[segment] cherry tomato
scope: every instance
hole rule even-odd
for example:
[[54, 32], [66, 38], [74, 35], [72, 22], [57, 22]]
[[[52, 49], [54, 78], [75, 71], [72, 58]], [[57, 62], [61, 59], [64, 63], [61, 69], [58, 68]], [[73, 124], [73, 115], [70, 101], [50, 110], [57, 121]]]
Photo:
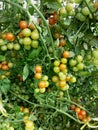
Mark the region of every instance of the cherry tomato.
[[80, 12], [76, 14], [76, 18], [82, 22], [84, 22], [86, 20], [86, 16], [85, 16], [81, 13]]
[[28, 25], [27, 21], [23, 20], [19, 22], [19, 27], [22, 29], [24, 29], [28, 27]]
[[59, 67], [61, 71], [64, 71], [66, 69], [66, 65], [64, 64], [60, 64], [60, 66]]
[[38, 65], [36, 65], [35, 68], [35, 72], [37, 73], [41, 73], [42, 71], [42, 66]]
[[53, 69], [54, 72], [56, 73], [60, 72], [60, 68], [57, 66], [56, 65]]
[[30, 23], [29, 26], [30, 29], [34, 30], [35, 28], [34, 24], [32, 23]]
[[84, 15], [86, 16], [89, 15], [90, 12], [88, 8], [89, 7], [85, 7], [83, 8], [82, 9], [83, 16]]
[[81, 63], [77, 64], [78, 71], [79, 70], [83, 70], [84, 68], [84, 64], [82, 63]]
[[4, 40], [2, 39], [0, 39], [0, 46], [3, 45], [4, 45]]
[[61, 62], [64, 64], [68, 63], [67, 62], [67, 59], [65, 58], [61, 58]]
[[23, 44], [25, 45], [29, 45], [33, 42], [32, 41], [30, 37], [25, 37], [23, 40]]
[[2, 65], [2, 70], [8, 70], [9, 69], [8, 65]]
[[44, 93], [46, 90], [46, 88], [40, 88], [39, 91], [40, 93]]
[[59, 46], [63, 47], [64, 46], [66, 45], [66, 40], [62, 38], [60, 41]]
[[59, 83], [59, 87], [64, 87], [66, 85], [66, 81], [64, 80], [60, 80]]
[[46, 86], [45, 81], [41, 81], [38, 83], [38, 87], [41, 88], [45, 88]]
[[59, 60], [55, 60], [54, 62], [54, 66], [59, 66], [60, 65], [60, 61]]
[[31, 32], [31, 38], [34, 40], [38, 40], [39, 38], [39, 32], [36, 30], [35, 30]]
[[71, 84], [72, 83], [75, 83], [76, 81], [76, 77], [72, 76], [70, 79]]
[[37, 79], [41, 79], [42, 75], [41, 73], [35, 73], [34, 77]]
[[53, 16], [52, 14], [49, 18], [49, 23], [50, 25], [54, 25], [56, 22], [56, 21]]
[[23, 36], [27, 37], [31, 35], [31, 30], [28, 28], [26, 28], [22, 30], [22, 32]]
[[20, 50], [20, 44], [19, 43], [15, 43], [14, 46], [14, 50], [18, 50], [16, 51]]
[[6, 45], [2, 45], [1, 48], [2, 51], [6, 51], [7, 50], [7, 46]]
[[71, 66], [75, 66], [77, 62], [76, 60], [72, 59], [69, 60], [69, 65]]
[[59, 80], [58, 76], [53, 76], [52, 79], [53, 82], [58, 82]]
[[85, 110], [81, 110], [79, 113], [79, 115], [83, 116], [83, 118], [86, 117], [86, 111]]
[[75, 105], [71, 105], [70, 108], [70, 110], [75, 110]]
[[37, 40], [33, 40], [31, 44], [32, 47], [34, 48], [38, 48], [39, 44], [39, 41]]
[[80, 113], [81, 110], [78, 106], [77, 108], [76, 106], [75, 111], [77, 114]]
[[74, 4], [70, 3], [67, 3], [66, 6], [66, 10], [69, 12], [73, 10], [74, 8]]
[[83, 56], [79, 55], [77, 55], [76, 59], [79, 63], [83, 61]]
[[7, 46], [8, 49], [11, 50], [14, 48], [14, 44], [12, 43], [8, 43]]
[[64, 58], [69, 58], [70, 56], [70, 52], [68, 51], [64, 51], [62, 55], [63, 55]]
[[6, 37], [6, 40], [10, 41], [14, 41], [15, 37], [13, 33], [9, 32], [7, 33], [5, 39]]

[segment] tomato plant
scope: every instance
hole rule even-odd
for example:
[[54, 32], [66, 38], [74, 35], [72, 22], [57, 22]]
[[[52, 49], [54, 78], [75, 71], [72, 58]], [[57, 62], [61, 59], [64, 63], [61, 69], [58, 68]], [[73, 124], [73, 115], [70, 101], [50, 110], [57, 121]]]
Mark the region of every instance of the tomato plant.
[[63, 0], [41, 0], [37, 1], [33, 0], [20, 0], [0, 0], [0, 130], [74, 130], [79, 129], [83, 130], [98, 129], [98, 110], [97, 112], [98, 105], [97, 101], [98, 97], [98, 17], [98, 3], [93, 0], [71, 0], [67, 1]]

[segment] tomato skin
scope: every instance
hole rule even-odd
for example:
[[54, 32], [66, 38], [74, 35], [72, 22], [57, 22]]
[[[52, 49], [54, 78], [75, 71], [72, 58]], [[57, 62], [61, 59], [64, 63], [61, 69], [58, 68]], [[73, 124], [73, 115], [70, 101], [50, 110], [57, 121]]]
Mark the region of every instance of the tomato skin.
[[24, 20], [21, 20], [19, 23], [19, 27], [22, 29], [24, 29], [28, 27], [28, 23]]
[[6, 40], [10, 41], [14, 41], [15, 37], [13, 34], [14, 33], [9, 32], [7, 33], [5, 39], [6, 37]]

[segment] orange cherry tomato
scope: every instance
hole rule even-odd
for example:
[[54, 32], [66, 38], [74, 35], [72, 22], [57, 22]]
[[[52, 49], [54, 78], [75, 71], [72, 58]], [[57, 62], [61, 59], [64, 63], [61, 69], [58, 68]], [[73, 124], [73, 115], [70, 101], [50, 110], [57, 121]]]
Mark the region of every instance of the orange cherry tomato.
[[35, 68], [36, 73], [41, 73], [42, 71], [42, 66], [38, 65], [36, 65]]
[[19, 27], [22, 29], [24, 29], [28, 27], [28, 25], [27, 21], [23, 20], [22, 19], [19, 23]]
[[5, 37], [6, 40], [10, 41], [14, 41], [15, 37], [13, 33], [9, 32], [8, 32]]
[[62, 55], [64, 58], [69, 58], [70, 56], [70, 52], [68, 51], [64, 51]]

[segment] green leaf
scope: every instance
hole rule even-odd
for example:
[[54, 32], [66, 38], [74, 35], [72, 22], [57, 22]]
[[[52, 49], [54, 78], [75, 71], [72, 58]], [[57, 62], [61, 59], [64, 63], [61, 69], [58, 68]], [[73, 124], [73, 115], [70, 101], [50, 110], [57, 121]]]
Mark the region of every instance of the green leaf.
[[5, 56], [1, 55], [0, 56], [0, 62], [1, 62], [5, 60]]
[[24, 82], [27, 78], [29, 74], [29, 68], [27, 64], [26, 64], [23, 69], [23, 80]]
[[40, 55], [41, 47], [36, 48], [38, 49], [34, 49], [29, 53], [28, 60], [31, 60], [37, 57], [38, 57], [39, 53]]
[[10, 86], [10, 80], [7, 78], [3, 78], [5, 79], [0, 80], [0, 91], [5, 94], [7, 94], [8, 90], [9, 92]]

